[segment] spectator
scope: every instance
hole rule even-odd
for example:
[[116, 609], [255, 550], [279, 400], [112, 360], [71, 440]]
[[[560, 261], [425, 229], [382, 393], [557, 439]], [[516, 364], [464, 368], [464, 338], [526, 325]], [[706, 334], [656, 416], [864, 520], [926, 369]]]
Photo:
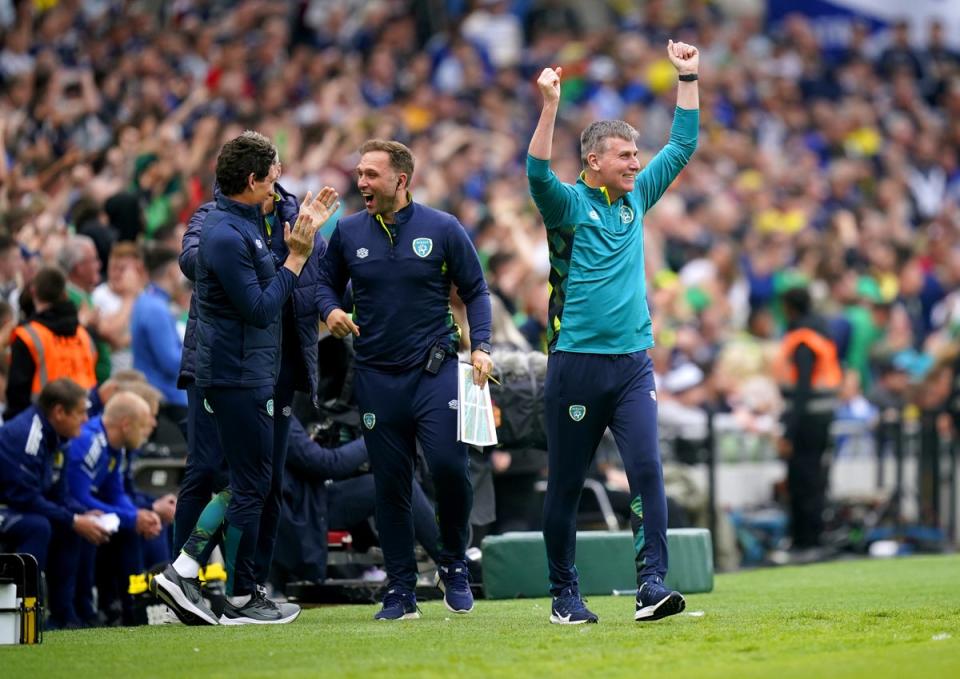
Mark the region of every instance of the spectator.
[[96, 375], [98, 383], [109, 377], [111, 367], [111, 353], [108, 341], [101, 336], [99, 329], [100, 317], [93, 303], [92, 294], [101, 279], [101, 263], [94, 241], [88, 236], [75, 235], [68, 238], [58, 253], [58, 264], [67, 276], [67, 296], [77, 309], [79, 322], [83, 325], [95, 340], [97, 351]]
[[183, 342], [176, 325], [181, 313], [172, 300], [182, 286], [183, 276], [179, 269], [177, 252], [158, 246], [147, 250], [145, 263], [151, 284], [137, 298], [132, 311], [130, 332], [134, 368], [143, 372], [150, 383], [160, 390], [164, 398], [164, 407], [170, 419], [177, 423], [186, 418], [187, 394], [177, 386]]
[[[284, 502], [273, 581], [280, 589], [290, 580], [303, 579], [322, 582], [327, 574], [327, 531], [350, 531], [373, 516], [375, 496], [373, 475], [369, 473], [369, 462], [363, 440], [358, 439], [336, 448], [324, 448], [310, 438], [298, 420], [294, 418], [291, 424], [290, 438], [284, 487]], [[415, 537], [435, 562], [439, 563], [439, 539], [433, 505], [425, 495], [419, 483], [415, 481], [412, 497]]]
[[10, 370], [7, 386], [7, 417], [13, 417], [28, 407], [33, 397], [37, 396], [46, 384], [61, 377], [68, 377], [85, 389], [92, 389], [97, 382], [94, 370], [97, 357], [97, 351], [89, 334], [78, 321], [77, 309], [67, 298], [65, 277], [58, 268], [46, 268], [39, 271], [32, 283], [35, 312], [28, 321], [18, 326], [14, 332], [10, 350]]
[[919, 54], [912, 47], [910, 43], [910, 25], [907, 19], [899, 19], [894, 23], [891, 38], [891, 44], [880, 54], [879, 65], [880, 73], [887, 77], [891, 77], [899, 71], [905, 71], [919, 82], [923, 76], [923, 70]]
[[133, 356], [131, 348], [130, 321], [134, 302], [146, 285], [147, 279], [142, 255], [138, 246], [129, 242], [119, 242], [112, 247], [107, 262], [107, 279], [96, 287], [92, 294], [92, 303], [99, 319], [98, 329], [102, 337], [111, 344], [111, 372], [133, 368]]
[[13, 310], [15, 319], [19, 312], [19, 297], [23, 282], [23, 274], [24, 260], [19, 244], [15, 239], [8, 235], [0, 233], [0, 300], [9, 304]]

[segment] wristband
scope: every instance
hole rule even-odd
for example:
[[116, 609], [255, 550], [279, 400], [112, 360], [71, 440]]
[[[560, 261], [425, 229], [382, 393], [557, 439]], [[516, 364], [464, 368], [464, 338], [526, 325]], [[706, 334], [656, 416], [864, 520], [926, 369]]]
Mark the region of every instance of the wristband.
[[698, 73], [691, 73], [689, 74], [681, 74], [678, 76], [678, 80], [684, 82], [692, 82], [698, 80]]

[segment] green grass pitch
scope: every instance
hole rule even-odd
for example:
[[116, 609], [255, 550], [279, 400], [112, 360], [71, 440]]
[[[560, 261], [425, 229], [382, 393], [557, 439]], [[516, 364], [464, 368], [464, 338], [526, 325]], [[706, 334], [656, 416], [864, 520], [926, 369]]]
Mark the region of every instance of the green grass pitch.
[[423, 603], [420, 621], [373, 622], [374, 606], [327, 607], [308, 610], [291, 626], [188, 628], [179, 625], [58, 632], [49, 633], [41, 647], [0, 647], [0, 676], [5, 679], [174, 677], [179, 678], [298, 677], [635, 677], [650, 678], [771, 677], [776, 679], [830, 677], [960, 678], [960, 556], [936, 556], [883, 561], [860, 560], [810, 566], [750, 571], [718, 576], [714, 593], [689, 596], [684, 614], [652, 623], [634, 623], [631, 597], [592, 597], [588, 603], [600, 617], [600, 625], [556, 626], [548, 624], [549, 600], [478, 601], [473, 614], [455, 617], [438, 602]]

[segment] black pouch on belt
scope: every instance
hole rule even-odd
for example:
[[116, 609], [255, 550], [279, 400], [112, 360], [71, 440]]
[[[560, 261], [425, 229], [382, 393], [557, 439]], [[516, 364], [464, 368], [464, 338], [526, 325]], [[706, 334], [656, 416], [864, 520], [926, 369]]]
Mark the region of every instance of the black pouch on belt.
[[438, 343], [431, 348], [429, 356], [424, 368], [426, 372], [433, 374], [437, 374], [446, 358], [447, 353], [445, 348], [442, 344]]

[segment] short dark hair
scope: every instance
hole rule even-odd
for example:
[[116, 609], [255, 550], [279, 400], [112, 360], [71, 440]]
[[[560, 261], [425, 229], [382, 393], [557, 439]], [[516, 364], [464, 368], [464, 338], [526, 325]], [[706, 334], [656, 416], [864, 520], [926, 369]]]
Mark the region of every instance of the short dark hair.
[[151, 279], [162, 273], [163, 270], [172, 263], [178, 261], [178, 253], [167, 247], [160, 245], [155, 245], [146, 249], [144, 255], [144, 260], [147, 271]]
[[116, 243], [112, 246], [108, 256], [108, 262], [118, 258], [128, 258], [143, 261], [143, 254], [139, 245], [131, 241], [122, 241]]
[[269, 173], [272, 165], [278, 162], [278, 152], [273, 143], [262, 134], [249, 130], [223, 145], [217, 159], [216, 168], [216, 179], [223, 194], [227, 196], [234, 196], [243, 193], [247, 186], [248, 177], [252, 173], [257, 180], [263, 180]]
[[42, 303], [51, 304], [61, 301], [66, 297], [66, 277], [63, 271], [57, 267], [48, 266], [40, 269], [35, 276], [32, 283], [34, 301]]
[[409, 186], [414, 170], [415, 160], [411, 150], [405, 145], [397, 141], [377, 139], [372, 139], [363, 143], [359, 150], [361, 156], [367, 153], [380, 151], [387, 153], [391, 167], [395, 172], [407, 174], [407, 185]]
[[785, 291], [782, 296], [782, 303], [785, 310], [798, 316], [804, 316], [810, 312], [812, 303], [810, 295], [808, 291], [805, 287], [794, 287]]
[[46, 384], [41, 390], [37, 399], [37, 406], [45, 416], [49, 416], [55, 406], [60, 405], [67, 411], [73, 410], [86, 402], [88, 395], [86, 390], [70, 378], [64, 377], [53, 380]]

